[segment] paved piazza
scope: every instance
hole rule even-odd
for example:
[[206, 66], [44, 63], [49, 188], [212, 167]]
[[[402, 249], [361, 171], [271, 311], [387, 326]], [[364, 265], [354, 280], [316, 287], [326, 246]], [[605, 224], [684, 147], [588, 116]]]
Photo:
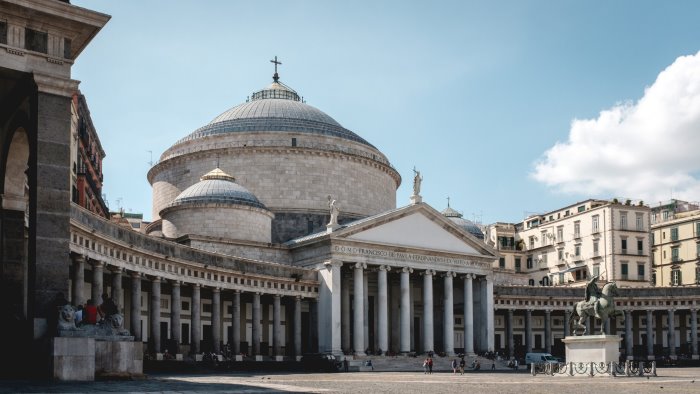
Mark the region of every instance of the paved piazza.
[[267, 374], [261, 373], [243, 374], [235, 373], [219, 375], [152, 375], [149, 379], [141, 381], [119, 381], [76, 383], [64, 382], [52, 383], [48, 382], [0, 381], [0, 393], [78, 393], [82, 392], [177, 393], [199, 392], [212, 393], [240, 392], [247, 393], [292, 392], [318, 393], [333, 392], [392, 393], [487, 392], [502, 394], [513, 393], [599, 393], [603, 392], [628, 393], [651, 392], [680, 393], [700, 393], [700, 368], [677, 368], [673, 369], [660, 369], [656, 378], [563, 377], [531, 376], [525, 372], [515, 373], [506, 372], [500, 373], [468, 373], [463, 376], [442, 372], [427, 376], [419, 372], [381, 372], [318, 374]]

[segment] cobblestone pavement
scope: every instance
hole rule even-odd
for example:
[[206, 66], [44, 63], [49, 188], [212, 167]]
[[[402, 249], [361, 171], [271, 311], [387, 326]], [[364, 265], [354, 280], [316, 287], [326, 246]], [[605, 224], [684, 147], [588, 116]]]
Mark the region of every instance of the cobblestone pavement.
[[80, 383], [17, 381], [0, 381], [0, 393], [84, 393], [107, 392], [136, 393], [227, 393], [231, 392], [248, 393], [293, 392], [315, 393], [352, 392], [375, 393], [419, 393], [482, 392], [502, 394], [517, 393], [595, 393], [606, 392], [618, 394], [646, 392], [671, 393], [700, 393], [700, 368], [673, 369], [659, 369], [657, 377], [632, 378], [543, 376], [533, 377], [526, 373], [468, 373], [463, 376], [446, 373], [427, 375], [420, 373], [394, 372], [341, 373], [331, 374], [269, 374], [257, 373], [245, 374], [235, 373], [216, 375], [154, 375], [143, 381], [115, 381]]

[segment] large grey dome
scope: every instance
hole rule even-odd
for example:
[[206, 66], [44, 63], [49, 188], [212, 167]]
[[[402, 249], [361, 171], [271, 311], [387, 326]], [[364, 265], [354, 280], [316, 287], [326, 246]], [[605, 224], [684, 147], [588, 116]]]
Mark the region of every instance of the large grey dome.
[[217, 168], [202, 177], [199, 182], [189, 187], [179, 194], [175, 199], [168, 207], [173, 207], [191, 204], [206, 203], [213, 203], [237, 205], [245, 205], [263, 209], [267, 209], [257, 198], [255, 195], [242, 186], [236, 183], [234, 178]]
[[226, 133], [241, 132], [293, 132], [319, 134], [337, 137], [361, 143], [373, 147], [371, 144], [351, 131], [343, 127], [331, 117], [318, 109], [303, 102], [295, 91], [282, 83], [275, 81], [264, 89], [254, 93], [250, 101], [236, 106], [226, 111], [207, 124], [177, 142], [181, 143], [194, 139]]

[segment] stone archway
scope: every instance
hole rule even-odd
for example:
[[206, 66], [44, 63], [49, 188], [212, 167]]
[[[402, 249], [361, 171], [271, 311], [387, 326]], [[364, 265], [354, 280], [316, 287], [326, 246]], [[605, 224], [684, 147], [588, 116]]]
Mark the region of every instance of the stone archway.
[[2, 297], [10, 302], [13, 312], [27, 317], [27, 265], [28, 207], [29, 194], [27, 174], [30, 152], [29, 136], [24, 127], [16, 127], [9, 135], [3, 167], [1, 195], [0, 234], [2, 261], [0, 265], [0, 276], [2, 284]]

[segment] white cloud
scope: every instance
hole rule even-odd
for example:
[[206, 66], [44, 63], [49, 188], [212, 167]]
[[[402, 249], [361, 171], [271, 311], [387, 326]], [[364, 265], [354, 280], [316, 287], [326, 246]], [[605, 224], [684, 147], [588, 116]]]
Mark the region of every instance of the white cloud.
[[602, 111], [596, 119], [572, 120], [568, 141], [556, 144], [545, 152], [537, 163], [531, 176], [556, 191], [592, 197], [599, 196], [639, 198], [652, 203], [670, 198], [673, 190], [673, 197], [693, 201], [700, 201], [700, 52], [694, 55], [679, 57], [672, 64], [659, 74], [655, 82], [645, 90], [644, 96], [636, 103], [624, 103]]

